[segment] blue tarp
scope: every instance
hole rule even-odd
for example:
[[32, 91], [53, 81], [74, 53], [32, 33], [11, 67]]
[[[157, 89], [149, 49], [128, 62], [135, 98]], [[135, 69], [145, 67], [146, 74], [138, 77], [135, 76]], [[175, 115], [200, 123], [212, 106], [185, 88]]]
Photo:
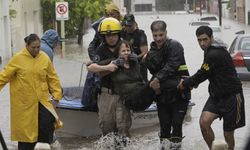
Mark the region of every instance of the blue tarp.
[[[67, 109], [77, 110], [90, 111], [97, 111], [88, 107], [84, 107], [86, 106], [82, 103], [82, 95], [83, 87], [66, 87], [64, 88], [63, 89], [64, 96], [60, 101], [58, 107], [58, 108]], [[144, 111], [156, 111], [157, 109], [157, 107], [155, 103], [153, 103]]]
[[64, 108], [77, 109], [83, 109], [84, 107], [85, 106], [81, 103], [81, 99], [67, 100], [64, 98], [61, 100], [60, 99], [59, 106], [60, 108]]
[[[83, 104], [81, 103], [81, 99], [79, 99], [69, 100], [63, 97], [64, 98], [60, 100], [59, 105], [58, 107], [60, 108], [75, 109], [83, 109], [85, 108]], [[157, 109], [157, 107], [155, 103], [154, 103], [152, 104], [151, 104], [149, 108], [144, 111], [156, 111]]]

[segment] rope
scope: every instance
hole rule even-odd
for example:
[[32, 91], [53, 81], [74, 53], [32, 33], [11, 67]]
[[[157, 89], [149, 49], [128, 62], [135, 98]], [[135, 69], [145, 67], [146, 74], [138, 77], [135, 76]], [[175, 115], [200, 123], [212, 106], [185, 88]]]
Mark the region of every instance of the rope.
[[81, 66], [81, 70], [80, 75], [79, 85], [78, 86], [80, 87], [82, 79], [83, 67], [86, 63], [84, 61]]
[[[81, 66], [80, 76], [79, 83], [78, 87], [80, 88], [81, 87], [82, 77], [83, 72], [83, 68], [86, 63], [84, 61]], [[70, 97], [72, 98], [70, 98], [64, 95], [64, 92], [63, 94], [63, 98], [67, 101], [71, 101], [75, 99], [75, 98]]]

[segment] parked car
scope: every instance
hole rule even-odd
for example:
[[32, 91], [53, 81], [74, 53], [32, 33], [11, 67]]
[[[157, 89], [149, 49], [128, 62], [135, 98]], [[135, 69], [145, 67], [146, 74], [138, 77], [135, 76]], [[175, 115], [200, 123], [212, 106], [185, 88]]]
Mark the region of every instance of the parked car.
[[236, 36], [231, 45], [229, 49], [229, 53], [231, 54], [233, 61], [234, 64], [239, 77], [242, 80], [250, 80], [250, 34], [240, 34]]
[[221, 30], [220, 26], [210, 25], [209, 26], [213, 31], [213, 33], [217, 32], [221, 32]]
[[205, 16], [207, 17], [202, 17], [198, 20], [203, 21], [217, 21], [217, 17], [213, 16]]
[[195, 18], [190, 21], [189, 24], [189, 25], [194, 26], [201, 26], [203, 25], [208, 26], [212, 25], [213, 26], [219, 26], [218, 24], [218, 20], [216, 16], [203, 16], [201, 17]]
[[192, 21], [188, 23], [190, 24], [188, 25], [195, 26], [207, 26], [211, 24], [209, 22], [201, 21]]

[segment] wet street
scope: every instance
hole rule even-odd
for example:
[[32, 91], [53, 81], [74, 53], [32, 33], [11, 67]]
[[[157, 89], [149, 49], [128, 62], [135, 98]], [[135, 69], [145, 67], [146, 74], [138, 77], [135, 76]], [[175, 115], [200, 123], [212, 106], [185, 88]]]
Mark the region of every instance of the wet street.
[[[162, 14], [158, 15], [135, 15], [139, 28], [144, 29], [148, 37], [149, 44], [152, 40], [150, 25], [154, 20], [159, 19], [166, 21], [167, 24], [168, 36], [179, 41], [183, 44], [185, 51], [184, 51], [187, 64], [191, 75], [195, 73], [199, 69], [203, 59], [203, 52], [200, 48], [196, 39], [195, 33], [196, 27], [189, 25], [189, 22], [194, 19], [199, 17], [199, 15], [181, 14], [169, 15], [171, 14]], [[83, 36], [83, 47], [75, 45], [67, 46], [66, 54], [62, 59], [59, 53], [54, 60], [54, 64], [60, 78], [63, 87], [83, 85], [86, 74], [86, 69], [83, 63], [88, 60], [87, 49], [88, 44], [94, 35], [93, 30], [89, 30], [89, 32]], [[208, 149], [202, 137], [199, 126], [199, 117], [203, 107], [208, 97], [208, 89], [207, 91], [208, 82], [206, 81], [197, 88], [192, 91], [192, 102], [196, 103], [192, 110], [192, 120], [189, 122], [185, 122], [183, 126], [183, 134], [184, 136], [182, 148], [184, 150], [206, 150]], [[131, 143], [125, 150], [155, 150], [159, 149], [159, 141], [158, 136], [159, 126], [150, 127], [131, 131], [132, 133]], [[98, 137], [66, 137], [65, 135], [58, 133], [56, 142], [52, 147], [53, 149], [64, 150], [88, 150], [101, 149], [99, 147], [100, 141], [98, 141]], [[2, 132], [9, 149], [16, 149], [17, 142], [10, 142], [9, 93], [9, 84], [0, 92], [0, 129]], [[246, 126], [235, 131], [236, 146], [234, 150], [243, 150], [247, 137], [250, 136], [250, 127], [249, 123], [250, 119], [250, 82], [244, 81], [246, 82], [242, 82], [243, 86], [245, 100], [246, 120], [247, 125]], [[243, 25], [227, 19], [223, 18], [222, 23], [221, 32], [214, 35], [223, 40], [226, 44], [230, 45], [235, 35], [234, 33], [240, 30], [244, 30], [248, 33], [250, 33], [250, 26]], [[222, 121], [216, 120], [212, 126], [215, 132], [215, 139], [223, 139]], [[226, 29], [223, 27], [230, 27], [230, 29]]]

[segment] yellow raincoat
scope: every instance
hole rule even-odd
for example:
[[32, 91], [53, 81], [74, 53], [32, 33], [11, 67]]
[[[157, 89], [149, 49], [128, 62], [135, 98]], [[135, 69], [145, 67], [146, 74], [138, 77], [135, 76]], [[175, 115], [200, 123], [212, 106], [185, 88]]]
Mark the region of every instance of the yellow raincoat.
[[48, 56], [44, 52], [40, 51], [35, 58], [31, 56], [27, 49], [25, 48], [13, 56], [9, 62], [0, 73], [0, 90], [10, 81], [11, 119], [11, 140], [15, 141], [24, 142], [36, 142], [38, 137], [38, 106], [39, 102], [44, 106], [58, 119], [50, 99], [50, 92], [55, 100], [60, 100], [62, 97], [62, 92], [61, 87], [58, 76], [54, 69], [53, 65]]

